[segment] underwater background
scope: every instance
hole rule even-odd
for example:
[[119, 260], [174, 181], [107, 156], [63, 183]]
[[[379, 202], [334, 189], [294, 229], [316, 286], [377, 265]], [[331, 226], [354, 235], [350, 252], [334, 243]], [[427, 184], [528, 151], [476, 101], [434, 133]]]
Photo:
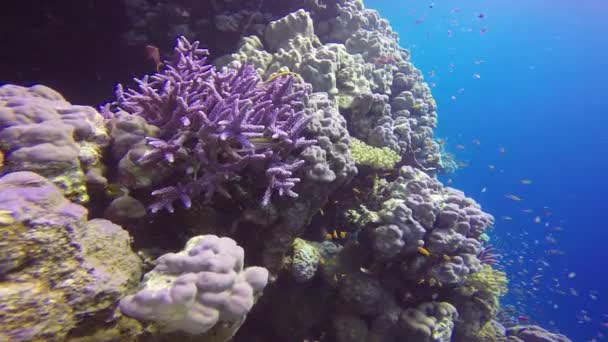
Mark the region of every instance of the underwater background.
[[[366, 5], [380, 11], [399, 34], [401, 45], [412, 52], [412, 59], [424, 74], [438, 103], [440, 124], [436, 130], [437, 136], [447, 140], [446, 148], [467, 165], [452, 175], [440, 177], [444, 182], [453, 179], [452, 186], [464, 190], [496, 217], [496, 225], [490, 236], [503, 258], [500, 262], [510, 276], [509, 292], [503, 300], [503, 304], [511, 304], [542, 325], [555, 327], [575, 341], [606, 340], [608, 315], [608, 277], [606, 270], [608, 232], [606, 220], [608, 184], [605, 180], [608, 163], [606, 152], [608, 145], [608, 103], [605, 96], [608, 73], [608, 4], [603, 1], [403, 1], [367, 0]], [[522, 197], [521, 203], [505, 198], [506, 193]], [[563, 255], [551, 255], [552, 250], [563, 251]], [[476, 16], [481, 12], [487, 15], [482, 20]], [[531, 180], [533, 184], [522, 184], [521, 180]], [[505, 151], [504, 156], [498, 152], [502, 146]], [[463, 145], [465, 150], [458, 150], [456, 145]], [[529, 214], [521, 210], [533, 209]]]
[[[608, 332], [606, 193], [608, 105], [604, 95], [608, 78], [608, 6], [602, 1], [412, 0], [394, 1], [374, 0], [212, 1], [212, 6], [188, 0], [83, 1], [73, 4], [35, 0], [8, 6], [0, 31], [0, 176], [0, 233], [9, 236], [0, 243], [1, 274], [19, 286], [2, 285], [8, 294], [2, 303], [0, 340], [128, 340], [205, 338], [242, 341], [361, 341], [375, 334], [376, 340], [467, 341], [521, 340], [566, 341], [561, 332], [573, 341], [604, 341]], [[276, 91], [290, 119], [249, 135], [251, 147], [241, 138], [217, 159], [240, 171], [226, 187], [234, 198], [207, 189], [214, 201], [205, 202], [199, 188], [183, 186], [196, 171], [213, 179], [214, 172], [172, 163], [185, 157], [184, 151], [151, 136], [171, 140], [174, 129], [141, 109], [157, 101], [132, 80], [156, 73], [179, 84], [180, 78], [166, 71], [180, 64], [171, 58], [174, 46], [200, 68], [181, 72], [208, 75], [207, 63], [234, 71], [241, 61], [254, 63], [259, 76], [250, 69], [229, 79], [254, 85], [255, 100]], [[194, 246], [200, 251], [210, 247], [224, 257], [243, 247], [247, 255], [234, 260], [240, 283], [249, 290], [240, 311], [223, 313], [235, 325], [182, 323], [170, 314], [149, 317], [134, 295], [172, 266], [154, 258]], [[46, 140], [79, 152], [67, 162], [49, 166], [14, 152]], [[453, 206], [472, 233], [452, 232], [422, 214], [452, 215]], [[273, 149], [278, 159], [240, 169], [231, 158], [262, 150], [264, 162]], [[300, 108], [301, 80], [314, 84], [315, 95], [305, 106], [312, 119], [292, 108]], [[43, 127], [30, 136], [17, 119], [20, 109]], [[432, 196], [393, 207], [398, 200], [417, 198], [416, 188]], [[392, 138], [399, 141], [392, 154], [366, 145], [388, 146]], [[29, 207], [39, 221], [15, 214], [18, 207]], [[199, 59], [203, 53], [180, 34], [210, 50], [209, 60]], [[397, 328], [388, 323], [395, 312], [407, 323]], [[47, 308], [46, 297], [73, 299]], [[26, 233], [51, 226], [43, 240]], [[62, 286], [37, 287], [31, 276]], [[44, 120], [63, 116], [57, 132]], [[391, 236], [389, 224], [399, 225], [404, 238]], [[117, 83], [133, 90], [126, 96], [114, 93]], [[383, 137], [368, 132], [381, 128], [396, 123]], [[411, 114], [405, 135], [396, 122]], [[173, 321], [174, 332], [162, 332], [163, 320]], [[399, 208], [418, 226], [402, 224]], [[138, 165], [151, 162], [163, 166], [151, 171]], [[450, 251], [450, 236], [465, 247]], [[494, 269], [507, 272], [508, 293], [503, 297], [504, 275]], [[132, 164], [122, 163], [143, 150], [147, 151]], [[261, 37], [263, 43], [240, 40], [249, 35]], [[16, 175], [23, 171], [36, 171], [45, 177]], [[201, 96], [196, 90], [186, 88], [182, 96]], [[280, 144], [269, 138], [270, 130], [283, 139]], [[309, 53], [301, 68], [294, 58]], [[300, 195], [296, 200], [285, 194], [293, 189]], [[185, 128], [192, 123], [187, 116], [180, 121]], [[322, 150], [314, 143], [319, 136], [324, 142]], [[188, 153], [199, 147], [189, 141]], [[157, 92], [170, 92], [154, 83]]]

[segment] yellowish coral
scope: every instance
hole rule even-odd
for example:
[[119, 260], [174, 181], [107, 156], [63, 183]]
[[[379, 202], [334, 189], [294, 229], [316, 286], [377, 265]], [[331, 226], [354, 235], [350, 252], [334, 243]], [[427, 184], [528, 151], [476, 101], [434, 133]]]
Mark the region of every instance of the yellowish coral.
[[507, 293], [507, 287], [508, 281], [505, 273], [494, 269], [488, 265], [484, 265], [481, 271], [470, 275], [467, 280], [468, 285], [473, 287], [480, 291], [486, 292], [495, 297], [500, 297]]
[[393, 169], [395, 165], [401, 158], [396, 152], [387, 147], [379, 148], [371, 146], [355, 138], [351, 138], [351, 152], [356, 164], [369, 166], [375, 169], [382, 170], [388, 170]]

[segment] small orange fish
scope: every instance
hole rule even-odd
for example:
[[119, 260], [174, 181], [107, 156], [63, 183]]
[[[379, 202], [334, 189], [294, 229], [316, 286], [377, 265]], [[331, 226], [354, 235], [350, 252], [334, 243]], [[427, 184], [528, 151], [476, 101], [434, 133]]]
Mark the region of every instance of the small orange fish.
[[163, 65], [163, 64], [160, 59], [160, 51], [158, 47], [152, 45], [148, 45], [145, 47], [145, 51], [147, 58], [147, 59], [151, 60], [154, 64], [157, 72], [160, 72], [160, 70]]
[[460, 161], [456, 163], [458, 164], [457, 165], [460, 167], [467, 167], [469, 166], [468, 163]]
[[430, 256], [431, 254], [428, 250], [422, 247], [418, 247], [417, 250], [419, 253], [425, 256]]
[[512, 194], [506, 194], [505, 197], [514, 201], [522, 201], [522, 198]]

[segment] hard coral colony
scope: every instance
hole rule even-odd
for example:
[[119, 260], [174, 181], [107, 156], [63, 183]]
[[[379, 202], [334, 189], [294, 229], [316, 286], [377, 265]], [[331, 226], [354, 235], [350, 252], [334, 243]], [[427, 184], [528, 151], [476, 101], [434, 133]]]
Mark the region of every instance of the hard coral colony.
[[140, 90], [117, 88], [114, 114], [121, 111], [134, 115], [142, 116], [147, 122], [160, 128], [160, 137], [146, 137], [147, 144], [153, 148], [137, 161], [142, 164], [155, 163], [170, 163], [179, 182], [152, 192], [158, 200], [149, 207], [153, 213], [163, 208], [173, 213], [173, 203], [179, 199], [185, 207], [190, 207], [194, 198], [202, 194], [208, 203], [216, 192], [230, 198], [226, 184], [237, 180], [245, 169], [255, 166], [264, 168], [267, 185], [262, 200], [263, 205], [269, 204], [272, 195], [298, 197], [293, 189], [299, 179], [292, 174], [305, 163], [298, 157], [300, 151], [317, 141], [301, 136], [302, 129], [311, 119], [301, 110], [305, 89], [296, 87], [293, 76], [289, 75], [277, 77], [267, 84], [263, 83], [253, 67], [245, 64], [237, 70], [231, 69], [220, 71], [206, 63], [207, 50], [198, 48], [199, 42], [190, 43], [185, 37], [180, 37], [176, 43], [174, 60], [166, 62], [165, 70], [137, 81]]

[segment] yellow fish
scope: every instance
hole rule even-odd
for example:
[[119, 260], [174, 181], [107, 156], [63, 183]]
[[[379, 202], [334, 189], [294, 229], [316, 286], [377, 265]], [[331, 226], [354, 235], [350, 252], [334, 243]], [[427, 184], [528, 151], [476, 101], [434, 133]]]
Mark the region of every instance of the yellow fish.
[[420, 253], [425, 256], [430, 256], [431, 254], [428, 250], [422, 247], [418, 247], [417, 250]]
[[445, 254], [442, 255], [444, 256], [442, 256], [444, 260], [449, 262], [450, 260], [451, 262], [451, 257]]
[[347, 232], [343, 231], [332, 230], [334, 232], [326, 233], [326, 237], [328, 240], [337, 239], [345, 239], [347, 235]]
[[300, 79], [300, 75], [294, 72], [288, 71], [283, 71], [275, 73], [274, 73], [271, 75], [269, 77], [265, 82], [265, 83], [269, 83], [275, 79], [280, 77], [290, 75], [294, 77], [296, 79]]

